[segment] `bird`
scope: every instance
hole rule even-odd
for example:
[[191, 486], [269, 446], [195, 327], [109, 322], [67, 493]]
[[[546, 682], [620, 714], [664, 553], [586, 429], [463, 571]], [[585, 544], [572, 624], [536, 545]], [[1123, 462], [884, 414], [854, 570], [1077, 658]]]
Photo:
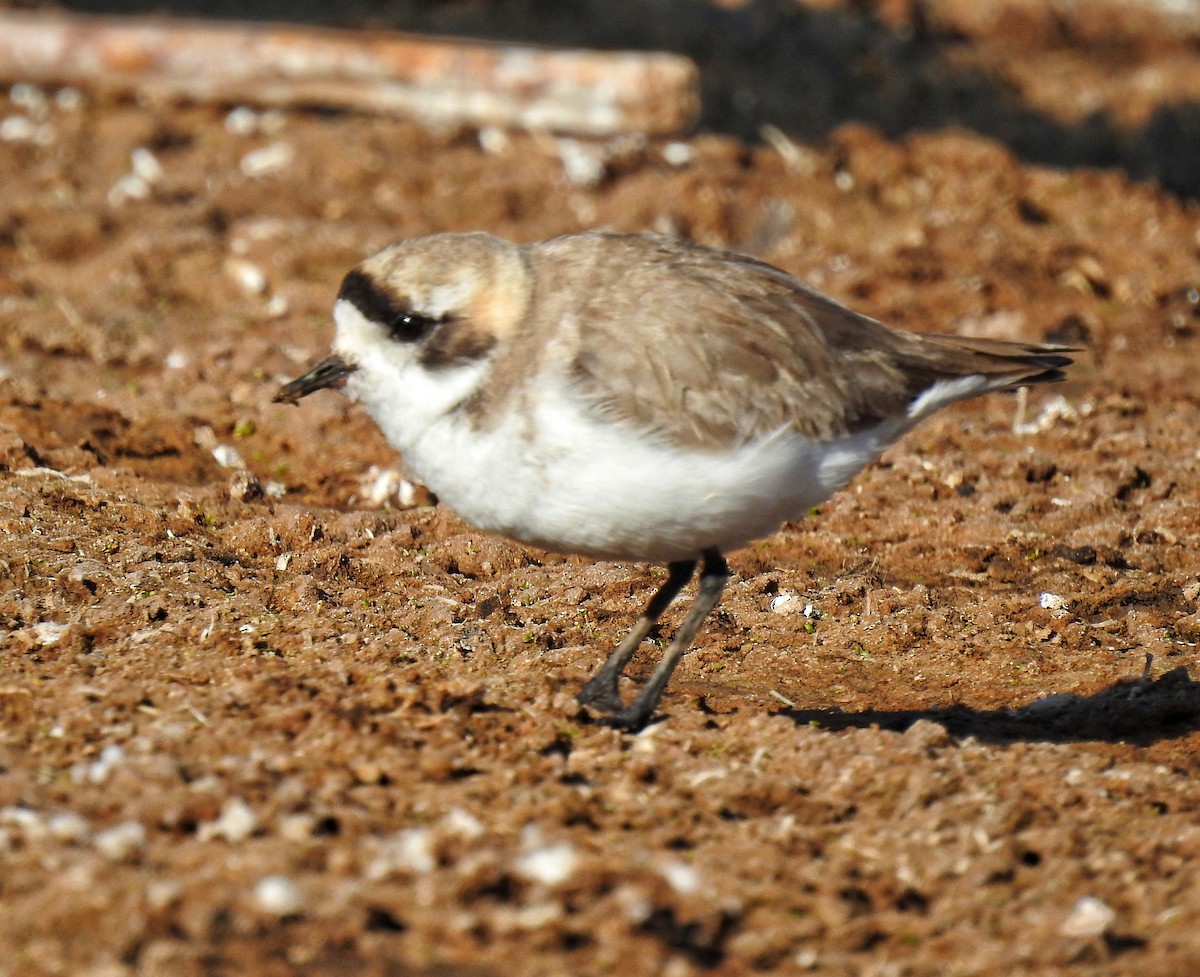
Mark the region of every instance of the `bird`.
[[[600, 721], [635, 732], [653, 720], [670, 678], [731, 576], [725, 553], [773, 533], [826, 500], [914, 426], [944, 406], [985, 394], [1063, 380], [1074, 347], [911, 332], [890, 328], [823, 295], [788, 273], [753, 257], [659, 234], [585, 230], [521, 246], [485, 232], [444, 232], [404, 240], [368, 257], [344, 275], [333, 309], [335, 332], [331, 355], [279, 389], [274, 401], [291, 404], [322, 388], [338, 388], [364, 405], [411, 473], [473, 526], [543, 549], [607, 560], [666, 564], [667, 576], [635, 623], [576, 697]], [[696, 596], [652, 674], [627, 704], [618, 687], [625, 670], [664, 612], [700, 567]]]

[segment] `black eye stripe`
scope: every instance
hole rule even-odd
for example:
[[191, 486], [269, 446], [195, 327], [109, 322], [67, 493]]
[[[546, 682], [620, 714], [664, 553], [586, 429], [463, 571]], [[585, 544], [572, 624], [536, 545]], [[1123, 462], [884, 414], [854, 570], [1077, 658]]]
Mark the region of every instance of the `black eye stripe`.
[[351, 302], [365, 318], [383, 325], [394, 340], [411, 342], [420, 339], [446, 319], [427, 316], [414, 312], [405, 306], [401, 300], [386, 290], [379, 287], [369, 276], [356, 269], [345, 275], [337, 298]]

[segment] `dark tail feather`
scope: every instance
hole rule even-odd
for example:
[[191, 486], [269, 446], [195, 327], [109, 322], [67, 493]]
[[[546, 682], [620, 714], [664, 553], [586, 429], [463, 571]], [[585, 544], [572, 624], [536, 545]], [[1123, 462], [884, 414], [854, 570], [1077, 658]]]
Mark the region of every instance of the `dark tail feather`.
[[1076, 347], [1050, 344], [1034, 344], [982, 338], [938, 336], [925, 334], [921, 350], [915, 352], [911, 366], [919, 376], [918, 385], [921, 390], [934, 382], [974, 375], [981, 375], [990, 379], [989, 390], [1009, 390], [1028, 385], [1059, 382], [1065, 379], [1065, 369], [1075, 361], [1070, 354], [1081, 351]]

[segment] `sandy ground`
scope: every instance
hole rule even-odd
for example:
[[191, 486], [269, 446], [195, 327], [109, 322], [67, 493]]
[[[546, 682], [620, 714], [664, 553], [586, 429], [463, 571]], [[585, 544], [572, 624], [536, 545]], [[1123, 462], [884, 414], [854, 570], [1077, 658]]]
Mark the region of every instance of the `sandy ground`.
[[[813, 138], [798, 121], [768, 142], [707, 130], [682, 143], [581, 147], [604, 163], [592, 184], [564, 165], [581, 148], [521, 135], [428, 132], [393, 121], [316, 113], [266, 114], [231, 132], [223, 108], [150, 106], [17, 90], [0, 153], [0, 817], [0, 975], [486, 974], [1183, 975], [1200, 969], [1200, 689], [1194, 681], [1199, 602], [1200, 228], [1187, 122], [1200, 66], [1195, 46], [1131, 42], [1118, 53], [1069, 37], [1013, 39], [906, 33], [902, 4], [879, 4], [891, 21], [870, 21], [863, 61], [922, 66], [896, 83], [930, 98], [817, 91], [840, 124]], [[475, 532], [447, 509], [395, 494], [398, 460], [361, 410], [326, 392], [293, 409], [269, 403], [278, 384], [326, 351], [336, 284], [357, 259], [394, 239], [435, 230], [482, 228], [523, 241], [586, 227], [663, 230], [757, 254], [869, 314], [907, 328], [1082, 344], [1087, 350], [1067, 383], [1020, 402], [998, 397], [949, 410], [923, 426], [814, 515], [731, 557], [734, 580], [665, 698], [662, 721], [634, 736], [591, 723], [572, 695], [630, 623], [665, 571], [547, 554]], [[959, 69], [1026, 105], [990, 129]], [[925, 125], [930, 106], [959, 99], [968, 129]], [[1103, 113], [1120, 151], [1088, 157], [1094, 124]], [[1119, 90], [1109, 82], [1114, 61], [1148, 83]], [[828, 2], [813, 17], [867, 18]], [[1068, 149], [1081, 155], [1058, 170], [1042, 164]]]

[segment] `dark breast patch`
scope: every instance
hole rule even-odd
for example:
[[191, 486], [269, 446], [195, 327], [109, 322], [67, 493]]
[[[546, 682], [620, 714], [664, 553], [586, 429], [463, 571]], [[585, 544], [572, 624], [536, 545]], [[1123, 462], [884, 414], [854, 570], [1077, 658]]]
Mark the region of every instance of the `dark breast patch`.
[[434, 370], [467, 364], [484, 356], [492, 349], [496, 341], [494, 335], [473, 325], [469, 320], [458, 320], [445, 323], [428, 337], [422, 347], [419, 358], [421, 365], [430, 370]]

